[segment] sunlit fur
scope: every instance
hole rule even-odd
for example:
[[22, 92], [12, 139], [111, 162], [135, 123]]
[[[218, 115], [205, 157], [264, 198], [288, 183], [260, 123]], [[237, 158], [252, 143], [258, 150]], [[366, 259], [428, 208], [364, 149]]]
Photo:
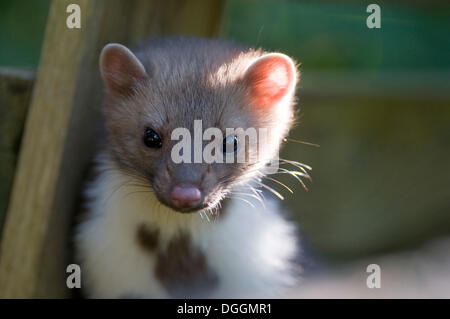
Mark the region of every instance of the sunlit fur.
[[[155, 256], [141, 251], [135, 240], [135, 230], [143, 223], [158, 229], [161, 235], [160, 250], [166, 249], [168, 241], [182, 231], [189, 233], [193, 238], [195, 246], [204, 253], [210, 266], [219, 276], [219, 285], [215, 290], [206, 292], [191, 291], [184, 296], [223, 297], [276, 297], [286, 288], [297, 283], [298, 277], [296, 260], [299, 254], [294, 225], [286, 221], [270, 195], [283, 199], [283, 191], [268, 185], [268, 180], [293, 193], [293, 190], [277, 180], [274, 175], [266, 176], [263, 170], [266, 161], [276, 155], [294, 120], [295, 89], [299, 76], [296, 66], [292, 59], [280, 53], [270, 53], [245, 47], [226, 41], [189, 38], [162, 38], [148, 43], [134, 54], [123, 46], [111, 45], [104, 49], [100, 60], [101, 70], [106, 89], [104, 102], [102, 107], [106, 130], [105, 146], [99, 151], [95, 168], [99, 176], [86, 186], [84, 193], [87, 201], [85, 219], [77, 229], [76, 243], [78, 260], [82, 267], [84, 288], [87, 295], [94, 297], [120, 297], [124, 295], [147, 297], [169, 297], [168, 293], [154, 276]], [[261, 148], [245, 145], [247, 155], [251, 157], [257, 152], [259, 161], [250, 163], [220, 164], [173, 164], [170, 151], [174, 144], [168, 137], [174, 128], [183, 127], [191, 131], [195, 119], [202, 119], [204, 128], [270, 128], [270, 138], [263, 143]], [[188, 214], [177, 212], [170, 201], [170, 189], [174, 184], [186, 181], [197, 184], [203, 195], [203, 206], [194, 213]], [[294, 161], [279, 159], [277, 173], [290, 175], [306, 188], [303, 178], [309, 179], [307, 166]], [[148, 126], [162, 136], [163, 146], [158, 150], [146, 148], [142, 142], [141, 136]]]

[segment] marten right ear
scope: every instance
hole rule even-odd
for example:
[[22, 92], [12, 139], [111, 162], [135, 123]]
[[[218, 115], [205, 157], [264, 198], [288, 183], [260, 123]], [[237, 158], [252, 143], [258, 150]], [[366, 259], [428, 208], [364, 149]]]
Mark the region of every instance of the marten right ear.
[[129, 93], [137, 83], [148, 78], [147, 74], [143, 65], [131, 51], [126, 47], [122, 45], [114, 43], [105, 45], [100, 55], [100, 69], [103, 80], [107, 89], [112, 93], [121, 95]]
[[294, 93], [297, 80], [297, 72], [296, 67], [292, 59], [285, 55], [280, 53], [269, 53], [257, 59], [247, 70], [245, 76], [246, 83], [250, 90], [251, 103], [256, 107], [263, 108], [269, 108], [274, 106], [286, 97], [291, 97]]

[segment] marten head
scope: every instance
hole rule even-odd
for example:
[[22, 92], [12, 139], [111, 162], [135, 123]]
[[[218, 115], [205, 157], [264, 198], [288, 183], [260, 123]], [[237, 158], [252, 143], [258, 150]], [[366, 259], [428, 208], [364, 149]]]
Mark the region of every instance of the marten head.
[[[105, 118], [110, 152], [121, 168], [136, 177], [145, 180], [162, 203], [180, 212], [191, 212], [215, 207], [236, 184], [243, 184], [255, 177], [268, 160], [277, 154], [281, 141], [286, 135], [293, 121], [293, 103], [298, 74], [295, 64], [288, 56], [278, 53], [265, 53], [261, 51], [239, 47], [223, 41], [195, 39], [166, 39], [153, 42], [135, 55], [125, 46], [118, 44], [107, 44], [100, 55], [100, 68], [106, 91], [102, 109]], [[231, 133], [228, 129], [255, 130], [258, 134], [256, 143], [250, 143], [250, 137]], [[211, 154], [213, 161], [206, 159], [204, 152]], [[239, 154], [245, 157], [244, 162], [236, 160]], [[261, 129], [268, 133], [261, 139]], [[236, 159], [231, 164], [230, 158]]]

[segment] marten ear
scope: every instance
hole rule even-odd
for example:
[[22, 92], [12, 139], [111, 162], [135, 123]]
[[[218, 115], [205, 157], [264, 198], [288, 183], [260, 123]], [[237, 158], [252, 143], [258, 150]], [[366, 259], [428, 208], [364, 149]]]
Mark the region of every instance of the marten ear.
[[110, 92], [120, 94], [127, 94], [138, 82], [148, 78], [147, 74], [143, 65], [131, 51], [126, 47], [119, 44], [112, 43], [106, 45], [103, 49], [100, 55], [100, 71], [105, 85]]
[[250, 97], [252, 105], [256, 107], [267, 108], [275, 105], [286, 97], [290, 97], [294, 92], [297, 79], [297, 73], [295, 65], [291, 58], [283, 54], [277, 53], [270, 53], [259, 58], [250, 66], [246, 72], [244, 80], [249, 89]]

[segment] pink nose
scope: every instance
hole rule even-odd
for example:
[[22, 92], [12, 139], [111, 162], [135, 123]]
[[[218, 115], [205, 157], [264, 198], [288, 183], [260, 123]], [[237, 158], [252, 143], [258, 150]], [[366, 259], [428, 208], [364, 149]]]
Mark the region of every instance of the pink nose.
[[201, 198], [201, 194], [200, 190], [196, 187], [191, 185], [178, 185], [173, 188], [171, 195], [171, 199], [174, 205], [179, 208], [191, 208], [197, 206], [199, 203]]

